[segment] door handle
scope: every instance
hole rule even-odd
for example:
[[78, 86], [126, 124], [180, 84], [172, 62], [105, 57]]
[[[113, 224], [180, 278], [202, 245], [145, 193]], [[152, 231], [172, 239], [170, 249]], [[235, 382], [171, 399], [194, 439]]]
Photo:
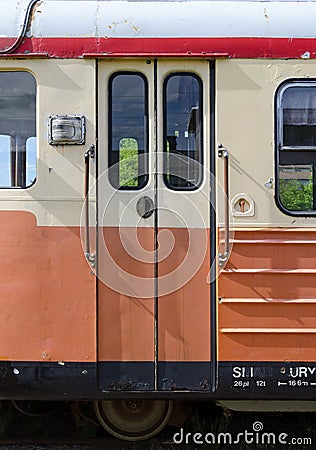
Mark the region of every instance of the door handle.
[[85, 180], [84, 184], [85, 206], [84, 216], [85, 218], [85, 256], [87, 260], [93, 268], [95, 265], [95, 254], [92, 254], [90, 250], [90, 227], [89, 204], [89, 194], [90, 162], [90, 158], [93, 159], [95, 158], [95, 147], [93, 143], [85, 153], [84, 157], [85, 167]]
[[136, 205], [136, 209], [140, 217], [144, 218], [148, 218], [153, 214], [155, 207], [154, 209], [154, 204], [153, 200], [149, 197], [148, 196], [144, 196], [140, 198], [139, 198]]
[[230, 205], [229, 196], [229, 152], [222, 144], [218, 144], [218, 156], [224, 159], [224, 179], [223, 179], [225, 198], [226, 200], [224, 206], [225, 233], [225, 242], [224, 253], [219, 253], [218, 258], [219, 262], [219, 266], [223, 266], [227, 261], [229, 257], [230, 245], [230, 237], [229, 214]]

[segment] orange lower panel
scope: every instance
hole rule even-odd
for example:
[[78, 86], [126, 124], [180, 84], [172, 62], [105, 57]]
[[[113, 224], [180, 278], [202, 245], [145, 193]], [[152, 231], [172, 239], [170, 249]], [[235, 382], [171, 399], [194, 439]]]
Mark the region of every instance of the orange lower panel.
[[153, 361], [154, 357], [154, 254], [154, 230], [150, 228], [139, 229], [135, 235], [135, 229], [111, 227], [105, 227], [99, 241], [99, 269], [98, 292], [98, 359], [102, 361]]
[[233, 249], [228, 263], [219, 278], [218, 293], [220, 299], [218, 309], [219, 339], [218, 337], [219, 361], [315, 361], [316, 353], [316, 285], [315, 281], [316, 271], [316, 231], [311, 229], [283, 229], [257, 229], [239, 230], [235, 232]]
[[274, 361], [309, 362], [315, 361], [316, 357], [316, 334], [306, 334], [303, 332], [300, 334], [296, 332], [292, 334], [288, 333], [284, 333], [276, 334], [267, 332], [265, 333], [235, 333], [232, 335], [224, 333], [219, 335], [219, 361]]
[[35, 216], [26, 212], [9, 212], [1, 211], [0, 216], [0, 246], [1, 250], [0, 275], [1, 290], [0, 297], [0, 359], [27, 361], [96, 361], [95, 320], [95, 277], [91, 275], [82, 250], [79, 227], [37, 227]]
[[[190, 237], [187, 229], [174, 228], [169, 230], [173, 234], [175, 241], [175, 251], [159, 264], [159, 272], [158, 291], [163, 294], [159, 299], [159, 361], [210, 361], [210, 286], [208, 279], [210, 270], [209, 229], [190, 229]], [[159, 278], [174, 272], [170, 286], [167, 285]], [[182, 286], [176, 290], [171, 289], [177, 286]], [[170, 287], [171, 292], [165, 295]], [[202, 248], [204, 252], [198, 252]]]
[[[150, 228], [138, 228], [138, 239], [145, 250], [152, 253], [152, 258], [148, 252], [141, 262], [142, 256], [135, 238], [135, 229], [107, 227], [103, 231], [103, 236], [108, 252], [100, 247], [99, 252], [99, 263], [100, 277], [98, 291], [99, 359], [103, 361], [154, 361], [154, 328], [154, 293], [155, 285], [154, 246], [154, 230]], [[167, 233], [159, 233], [159, 245], [158, 258], [162, 260], [158, 264], [158, 348], [160, 361], [210, 361], [210, 287], [208, 283], [209, 267], [209, 257], [208, 230], [190, 230], [191, 249], [193, 259], [201, 258], [196, 266], [186, 259], [189, 247], [188, 233], [186, 229], [169, 228]], [[168, 255], [170, 231], [174, 238], [174, 246], [170, 254]], [[204, 248], [202, 259], [198, 249]], [[122, 235], [126, 245], [122, 245]], [[146, 292], [146, 299], [141, 295]]]

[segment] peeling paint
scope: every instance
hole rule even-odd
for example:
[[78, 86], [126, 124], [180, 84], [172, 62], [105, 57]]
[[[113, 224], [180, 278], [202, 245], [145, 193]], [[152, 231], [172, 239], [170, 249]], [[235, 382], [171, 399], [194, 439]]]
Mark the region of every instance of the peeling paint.
[[141, 32], [140, 31], [140, 28], [134, 25], [133, 24], [132, 29], [137, 33]]
[[269, 16], [266, 8], [264, 8], [264, 16], [267, 21], [271, 20], [269, 18]]
[[94, 23], [94, 34], [95, 36], [99, 36], [99, 20], [100, 4], [98, 3], [96, 7], [95, 13], [94, 16], [95, 16]]
[[29, 24], [31, 24], [31, 23], [35, 18], [35, 14], [38, 13], [42, 13], [42, 10], [38, 10], [38, 6], [39, 8], [43, 3], [43, 1], [39, 1], [41, 2], [36, 3], [33, 8], [31, 12], [29, 20]]
[[206, 380], [201, 380], [200, 383], [195, 387], [200, 390], [200, 389], [203, 390], [208, 390], [210, 389], [210, 385], [209, 380], [208, 380], [204, 379]]
[[49, 354], [45, 351], [43, 351], [41, 357], [42, 355], [42, 359], [46, 360], [50, 360], [50, 358]]
[[302, 59], [310, 59], [311, 56], [309, 51], [307, 51], [300, 56]]
[[115, 28], [118, 24], [118, 22], [113, 21], [111, 25], [107, 25], [107, 28], [111, 29]]
[[126, 380], [122, 379], [122, 380], [116, 382], [112, 382], [107, 388], [109, 390], [149, 390], [151, 386], [147, 383], [142, 383], [131, 380]]

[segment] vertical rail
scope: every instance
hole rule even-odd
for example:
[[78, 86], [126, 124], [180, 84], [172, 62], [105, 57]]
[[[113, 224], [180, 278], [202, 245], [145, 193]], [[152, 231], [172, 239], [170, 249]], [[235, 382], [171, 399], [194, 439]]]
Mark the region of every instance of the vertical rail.
[[89, 204], [89, 197], [90, 163], [90, 158], [94, 160], [95, 154], [95, 147], [93, 143], [85, 153], [84, 157], [85, 165], [85, 178], [84, 185], [85, 207], [84, 215], [85, 217], [85, 256], [88, 261], [92, 263], [94, 262], [94, 256], [90, 252], [90, 227]]
[[224, 159], [224, 183], [225, 203], [224, 207], [225, 235], [225, 244], [224, 253], [219, 255], [219, 265], [221, 266], [228, 260], [230, 245], [230, 240], [229, 236], [230, 232], [229, 225], [229, 211], [230, 207], [229, 200], [229, 152], [222, 144], [218, 144], [218, 156]]

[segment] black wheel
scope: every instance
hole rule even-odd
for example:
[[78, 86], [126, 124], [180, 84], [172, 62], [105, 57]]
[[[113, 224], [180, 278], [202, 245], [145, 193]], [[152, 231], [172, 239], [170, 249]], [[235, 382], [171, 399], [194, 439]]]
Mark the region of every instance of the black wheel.
[[131, 441], [138, 441], [148, 439], [160, 432], [167, 424], [172, 413], [173, 406], [173, 402], [168, 400], [109, 400], [105, 401], [95, 401], [94, 405], [97, 417], [102, 427], [112, 435], [121, 439]]

